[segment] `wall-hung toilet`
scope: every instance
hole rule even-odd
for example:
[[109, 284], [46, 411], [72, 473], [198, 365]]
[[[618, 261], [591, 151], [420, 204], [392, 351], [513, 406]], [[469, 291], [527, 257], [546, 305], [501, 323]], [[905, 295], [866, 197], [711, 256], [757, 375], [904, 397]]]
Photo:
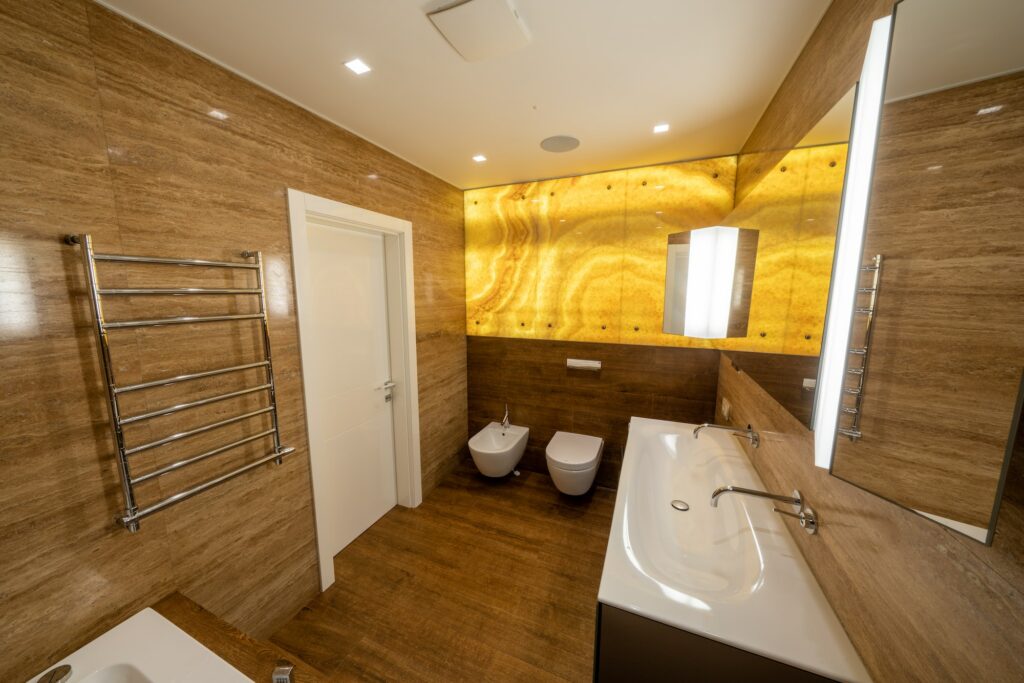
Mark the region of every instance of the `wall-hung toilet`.
[[597, 437], [566, 432], [557, 431], [546, 447], [546, 459], [549, 473], [557, 489], [563, 493], [570, 495], [582, 495], [590, 489], [594, 481], [600, 462], [604, 444], [603, 439]]

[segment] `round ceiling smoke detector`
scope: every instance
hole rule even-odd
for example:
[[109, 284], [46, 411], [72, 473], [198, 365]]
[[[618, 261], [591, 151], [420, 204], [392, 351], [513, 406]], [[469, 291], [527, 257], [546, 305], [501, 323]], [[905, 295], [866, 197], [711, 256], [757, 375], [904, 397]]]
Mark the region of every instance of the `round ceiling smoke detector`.
[[540, 144], [541, 148], [549, 152], [558, 153], [568, 152], [574, 150], [580, 145], [580, 141], [574, 137], [566, 135], [555, 135], [542, 140]]

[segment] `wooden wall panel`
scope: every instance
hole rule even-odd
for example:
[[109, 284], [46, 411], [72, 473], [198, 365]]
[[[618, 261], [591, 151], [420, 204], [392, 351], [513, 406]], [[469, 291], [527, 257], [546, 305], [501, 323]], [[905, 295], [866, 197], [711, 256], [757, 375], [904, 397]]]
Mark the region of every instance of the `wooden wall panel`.
[[[598, 485], [616, 488], [630, 419], [635, 416], [695, 423], [709, 422], [713, 413], [718, 352], [713, 350], [542, 340], [521, 340], [472, 336], [467, 338], [469, 377], [469, 430], [472, 435], [491, 421], [500, 421], [507, 402], [513, 423], [531, 428], [528, 446], [520, 467], [546, 473], [545, 447], [556, 431], [569, 431], [601, 437], [606, 443], [597, 479]], [[601, 372], [566, 369], [567, 357], [603, 361]]]
[[[0, 506], [0, 679], [21, 680], [65, 655], [127, 615], [176, 589], [242, 629], [260, 636], [270, 632], [315, 595], [318, 583], [286, 200], [288, 186], [410, 220], [413, 224], [424, 491], [455, 465], [466, 441], [466, 388], [463, 193], [411, 165], [96, 5], [78, 0], [23, 2], [0, 0], [0, 216], [0, 376], [6, 389], [0, 403], [5, 429], [0, 436], [0, 468], [4, 485]], [[79, 251], [59, 242], [66, 232], [91, 232], [102, 251], [235, 258], [240, 248], [263, 249], [267, 263], [267, 280], [283, 442], [298, 448], [281, 467], [269, 466], [144, 521], [142, 533], [132, 536], [112, 524], [120, 495]], [[169, 374], [241, 356], [256, 342], [251, 329], [232, 322], [193, 330], [125, 332], [115, 361], [120, 379]], [[156, 302], [127, 301], [120, 307], [125, 316], [146, 313]], [[142, 434], [177, 430], [187, 425], [185, 416], [154, 425]], [[145, 495], [159, 498], [185, 480], [157, 482]], [[164, 353], [140, 353], [157, 334], [170, 343]], [[139, 271], [130, 269], [108, 276], [138, 283]], [[175, 395], [166, 392], [138, 405], [154, 405]], [[207, 115], [213, 108], [229, 114], [223, 122]], [[254, 454], [236, 453], [225, 469]]]
[[[1016, 413], [1016, 403], [1024, 369], [1024, 99], [1024, 71], [884, 106], [864, 254], [885, 256], [861, 419], [862, 440], [839, 439], [834, 471], [842, 477], [909, 507], [987, 529]], [[1004, 109], [981, 117], [978, 111], [997, 103]]]
[[740, 202], [849, 90], [859, 79], [871, 23], [876, 19], [891, 13], [894, 0], [832, 0], [828, 9], [740, 151], [737, 174], [736, 201]]
[[806, 356], [730, 351], [728, 354], [733, 363], [752, 378], [792, 415], [805, 425], [810, 426], [815, 392], [804, 389], [804, 381], [810, 379], [816, 382], [819, 368], [819, 358], [815, 356]]
[[761, 435], [761, 447], [755, 451], [739, 439], [769, 490], [785, 493], [797, 487], [821, 517], [820, 534], [811, 537], [791, 523], [790, 531], [875, 681], [1019, 681], [1024, 667], [1024, 598], [1018, 578], [996, 562], [997, 552], [843, 481], [814, 466], [812, 434], [746, 374], [734, 369], [727, 355], [723, 353], [719, 373], [717, 421], [721, 421], [721, 398], [728, 398], [732, 405], [732, 424], [751, 424]]

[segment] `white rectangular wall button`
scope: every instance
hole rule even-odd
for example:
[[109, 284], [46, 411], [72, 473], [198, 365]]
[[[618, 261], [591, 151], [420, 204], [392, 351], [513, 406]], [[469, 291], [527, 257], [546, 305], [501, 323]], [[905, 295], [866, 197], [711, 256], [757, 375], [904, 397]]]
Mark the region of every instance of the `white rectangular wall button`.
[[568, 358], [567, 361], [567, 367], [573, 369], [580, 369], [597, 371], [601, 370], [602, 362], [595, 360], [587, 360]]

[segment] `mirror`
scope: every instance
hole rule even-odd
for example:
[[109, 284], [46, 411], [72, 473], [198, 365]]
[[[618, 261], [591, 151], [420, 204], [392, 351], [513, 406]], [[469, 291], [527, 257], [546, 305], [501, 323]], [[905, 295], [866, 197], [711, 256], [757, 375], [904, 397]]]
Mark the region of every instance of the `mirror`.
[[[832, 474], [981, 542], [992, 543], [1001, 504], [1019, 506], [1007, 519], [1020, 521], [1020, 494], [1009, 491], [1021, 477], [1007, 477], [1018, 432], [1024, 383], [1024, 259], [1020, 206], [1024, 173], [1024, 4], [1018, 0], [902, 0], [895, 9], [883, 91], [873, 174], [867, 165], [868, 197], [862, 247], [854, 255], [854, 271], [882, 255], [879, 271], [853, 272], [841, 282], [838, 269], [847, 223], [844, 209], [832, 299], [841, 285], [850, 288], [850, 332], [836, 352], [842, 411], [830, 432], [815, 418], [816, 462], [823, 451]], [[855, 128], [846, 200], [850, 201], [858, 139]], [[819, 392], [823, 391], [830, 342], [826, 338]], [[830, 300], [829, 327], [840, 317]]]
[[[822, 336], [842, 192], [855, 92], [852, 87], [791, 150], [784, 154], [758, 186], [745, 197], [727, 219], [733, 225], [761, 229], [762, 241], [758, 254], [758, 277], [771, 282], [771, 290], [755, 291], [753, 298], [757, 305], [764, 305], [768, 296], [783, 299], [775, 305], [786, 306], [784, 344], [776, 354], [730, 349], [727, 354], [734, 366], [744, 371], [789, 412], [804, 424], [810, 427], [819, 362], [819, 347]], [[757, 154], [741, 156], [740, 166], [749, 166], [762, 163]], [[748, 334], [758, 334], [762, 331], [752, 327]]]
[[667, 333], [707, 339], [746, 337], [758, 242], [758, 230], [716, 226], [671, 234], [668, 238], [663, 332]]

